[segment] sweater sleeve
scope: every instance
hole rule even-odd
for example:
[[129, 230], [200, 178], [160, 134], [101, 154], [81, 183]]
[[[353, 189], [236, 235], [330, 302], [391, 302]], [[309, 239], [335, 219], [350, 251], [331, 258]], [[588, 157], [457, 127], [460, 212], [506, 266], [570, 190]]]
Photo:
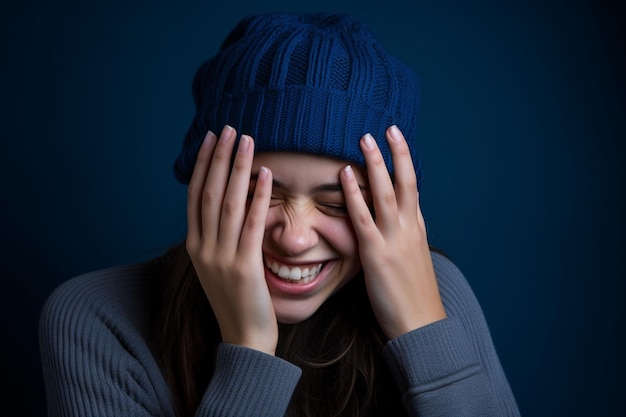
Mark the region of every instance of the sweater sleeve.
[[472, 290], [460, 271], [450, 260], [433, 252], [433, 261], [441, 295], [448, 317], [442, 320], [415, 330], [390, 341], [384, 349], [383, 354], [403, 395], [404, 406], [412, 417], [473, 416], [478, 417], [519, 416], [519, 410], [495, 350], [484, 315]]
[[209, 417], [254, 417], [258, 416], [273, 417], [282, 417], [285, 413], [301, 374], [300, 368], [282, 359], [252, 349], [230, 344], [221, 344], [218, 351], [215, 372], [208, 386], [196, 416]]
[[[158, 265], [147, 263], [93, 272], [70, 280], [60, 285], [48, 298], [41, 312], [39, 327], [40, 350], [49, 417], [172, 417], [176, 415], [168, 386], [146, 341], [150, 318], [147, 314], [144, 293]], [[261, 416], [283, 416], [302, 372], [299, 368], [279, 358], [239, 346], [223, 344], [218, 349], [215, 372], [196, 413], [196, 417]]]
[[141, 303], [141, 293], [144, 288], [136, 277], [147, 274], [146, 266], [132, 266], [94, 272], [69, 280], [59, 286], [48, 298], [40, 314], [39, 333], [41, 360], [47, 400], [48, 417], [112, 417], [125, 416], [148, 417], [175, 417], [168, 389], [158, 367], [142, 335], [141, 318], [146, 312]]

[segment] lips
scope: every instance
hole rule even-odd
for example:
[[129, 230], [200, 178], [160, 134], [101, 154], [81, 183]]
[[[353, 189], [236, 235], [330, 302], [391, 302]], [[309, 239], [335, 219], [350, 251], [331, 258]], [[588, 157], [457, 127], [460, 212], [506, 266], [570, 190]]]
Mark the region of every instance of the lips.
[[307, 284], [317, 277], [324, 266], [324, 263], [315, 263], [295, 265], [288, 265], [266, 257], [265, 259], [265, 263], [268, 269], [272, 271], [276, 276], [285, 281], [297, 284]]

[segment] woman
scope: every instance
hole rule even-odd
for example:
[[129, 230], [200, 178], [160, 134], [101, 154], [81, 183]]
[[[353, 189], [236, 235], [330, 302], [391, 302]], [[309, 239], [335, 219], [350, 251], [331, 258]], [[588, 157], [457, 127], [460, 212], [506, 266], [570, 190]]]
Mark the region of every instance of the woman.
[[368, 29], [351, 17], [342, 15], [270, 13], [248, 16], [233, 29], [216, 55], [200, 67], [192, 84], [197, 111], [175, 164], [176, 179], [188, 185], [188, 231], [186, 241], [159, 258], [140, 264], [93, 272], [64, 283], [50, 297], [42, 313], [39, 332], [50, 416], [461, 416], [518, 416], [517, 406], [495, 352], [482, 312], [463, 275], [445, 256], [430, 250], [417, 196], [422, 177], [414, 143], [418, 92], [414, 73], [385, 52]]

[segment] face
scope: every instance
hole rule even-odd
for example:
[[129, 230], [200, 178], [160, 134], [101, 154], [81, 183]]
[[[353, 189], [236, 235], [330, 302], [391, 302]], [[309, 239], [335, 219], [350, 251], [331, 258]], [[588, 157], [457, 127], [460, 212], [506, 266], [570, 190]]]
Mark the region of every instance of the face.
[[[272, 170], [274, 183], [272, 198], [266, 224], [266, 229], [263, 243], [264, 269], [274, 308], [279, 323], [297, 323], [308, 318], [333, 294], [361, 270], [356, 237], [347, 210], [338, 172], [345, 166], [346, 162], [320, 156], [296, 153], [263, 153], [255, 156], [252, 173], [257, 173], [262, 165]], [[358, 182], [365, 191], [367, 186], [365, 174], [361, 168], [353, 166]]]

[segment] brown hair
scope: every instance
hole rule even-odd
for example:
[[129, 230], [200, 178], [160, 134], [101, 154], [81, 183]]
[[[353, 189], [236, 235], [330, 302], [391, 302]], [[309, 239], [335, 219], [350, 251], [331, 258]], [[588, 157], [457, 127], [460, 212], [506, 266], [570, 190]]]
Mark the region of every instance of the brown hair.
[[[397, 387], [381, 355], [381, 351], [387, 340], [383, 334], [370, 307], [362, 275], [356, 277], [325, 302], [313, 316], [303, 322], [291, 325], [280, 325], [276, 355], [302, 368], [302, 376], [296, 388], [287, 413], [291, 417], [325, 416], [359, 416], [406, 415]], [[180, 243], [163, 256], [163, 272], [155, 299], [154, 346], [180, 417], [193, 416], [214, 371], [216, 350], [221, 340], [218, 324], [200, 284], [184, 245]]]

